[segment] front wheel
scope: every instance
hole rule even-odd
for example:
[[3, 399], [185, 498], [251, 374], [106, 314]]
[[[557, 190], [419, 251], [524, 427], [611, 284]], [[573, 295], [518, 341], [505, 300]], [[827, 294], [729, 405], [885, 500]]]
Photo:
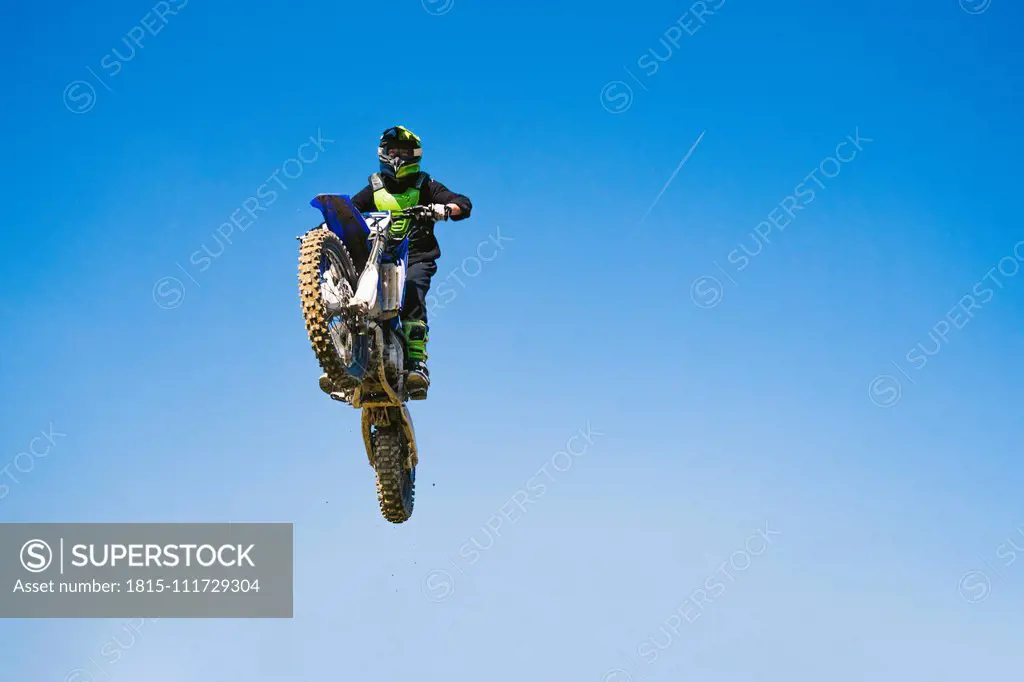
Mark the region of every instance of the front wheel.
[[358, 386], [369, 362], [369, 344], [365, 336], [353, 332], [351, 326], [338, 313], [352, 296], [359, 280], [351, 257], [341, 240], [325, 226], [306, 232], [301, 241], [298, 278], [302, 309], [310, 342], [321, 367], [335, 386], [350, 389]]
[[381, 513], [387, 521], [397, 524], [407, 521], [413, 513], [415, 490], [415, 464], [410, 454], [410, 444], [404, 429], [398, 419], [390, 419], [388, 425], [377, 425], [373, 427], [370, 436], [371, 461], [376, 474], [377, 495]]

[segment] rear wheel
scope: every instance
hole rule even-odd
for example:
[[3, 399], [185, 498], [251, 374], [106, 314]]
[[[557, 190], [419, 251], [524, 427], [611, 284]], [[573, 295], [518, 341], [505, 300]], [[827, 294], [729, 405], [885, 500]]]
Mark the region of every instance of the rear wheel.
[[397, 419], [392, 419], [388, 425], [375, 427], [371, 434], [371, 445], [373, 453], [373, 463], [377, 481], [377, 496], [382, 515], [391, 523], [403, 523], [411, 517], [414, 505], [415, 481], [415, 467], [411, 462], [408, 440], [403, 429]]

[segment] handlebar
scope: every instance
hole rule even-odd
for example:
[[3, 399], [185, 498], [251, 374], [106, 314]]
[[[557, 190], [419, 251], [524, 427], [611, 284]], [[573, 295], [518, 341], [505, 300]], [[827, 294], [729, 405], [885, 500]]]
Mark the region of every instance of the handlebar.
[[[429, 206], [418, 205], [397, 211], [390, 212], [394, 216], [412, 219], [418, 221], [424, 221], [436, 224], [437, 220]], [[362, 213], [363, 217], [368, 217], [376, 213], [388, 212], [389, 211], [379, 211], [377, 212]]]
[[429, 206], [418, 205], [402, 210], [399, 215], [417, 220], [423, 220], [431, 222], [431, 223], [436, 222], [434, 215]]
[[431, 231], [437, 220], [429, 206], [418, 205], [397, 211], [378, 211], [363, 213], [364, 218], [369, 218], [377, 214], [390, 213], [393, 219], [398, 218], [410, 219], [413, 221], [409, 229], [404, 236], [410, 238], [418, 234]]

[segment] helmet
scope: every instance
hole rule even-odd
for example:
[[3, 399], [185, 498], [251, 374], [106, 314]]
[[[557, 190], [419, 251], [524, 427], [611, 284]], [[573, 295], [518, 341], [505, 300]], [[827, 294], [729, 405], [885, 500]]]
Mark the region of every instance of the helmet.
[[402, 126], [395, 126], [384, 131], [381, 136], [378, 151], [381, 173], [397, 179], [402, 179], [419, 173], [420, 169], [419, 165], [422, 157], [422, 148], [420, 138], [408, 129]]

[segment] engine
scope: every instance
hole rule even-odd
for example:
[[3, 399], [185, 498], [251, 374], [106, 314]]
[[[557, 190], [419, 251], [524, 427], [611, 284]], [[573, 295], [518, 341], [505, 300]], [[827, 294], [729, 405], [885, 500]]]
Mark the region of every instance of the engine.
[[392, 386], [398, 386], [400, 378], [404, 371], [404, 341], [398, 333], [389, 328], [384, 330], [384, 347], [382, 351], [385, 368], [385, 373]]

